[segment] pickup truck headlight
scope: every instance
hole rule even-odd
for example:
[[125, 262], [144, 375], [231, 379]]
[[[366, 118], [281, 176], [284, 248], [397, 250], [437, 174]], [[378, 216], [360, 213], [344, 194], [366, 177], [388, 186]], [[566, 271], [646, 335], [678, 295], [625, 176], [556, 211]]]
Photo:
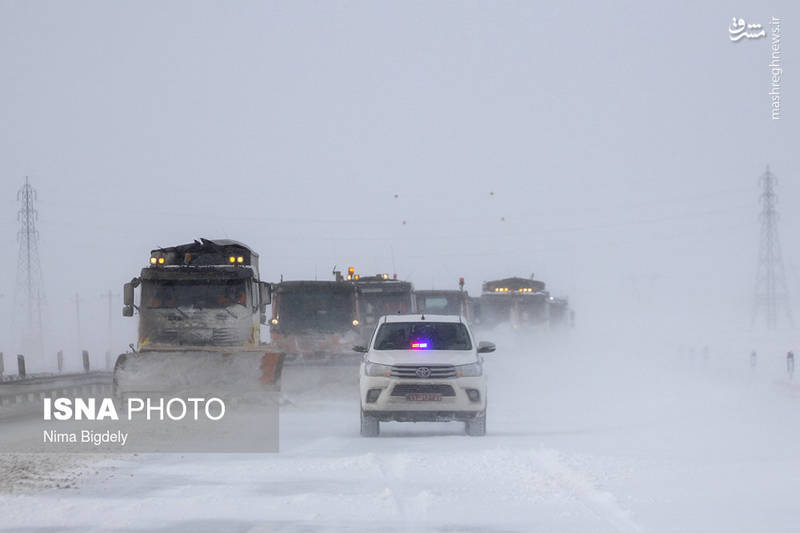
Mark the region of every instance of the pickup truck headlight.
[[457, 365], [455, 368], [457, 377], [476, 377], [482, 375], [482, 367], [481, 363], [471, 363], [473, 364], [461, 365]]
[[387, 365], [380, 364], [367, 361], [365, 364], [365, 374], [372, 377], [383, 376], [387, 376], [391, 375], [391, 366]]

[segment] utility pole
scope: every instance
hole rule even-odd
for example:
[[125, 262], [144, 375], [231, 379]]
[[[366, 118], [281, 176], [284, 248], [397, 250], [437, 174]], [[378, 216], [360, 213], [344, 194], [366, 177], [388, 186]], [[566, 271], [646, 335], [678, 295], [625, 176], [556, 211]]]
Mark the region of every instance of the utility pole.
[[107, 323], [107, 330], [108, 342], [107, 347], [110, 352], [113, 347], [113, 303], [114, 299], [119, 297], [119, 294], [114, 294], [110, 289], [106, 294], [102, 295], [101, 294], [101, 298], [107, 299], [108, 312]]
[[113, 296], [111, 290], [109, 290], [107, 295], [108, 301], [108, 348], [110, 349], [112, 345], [113, 334], [112, 309], [112, 302]]
[[80, 298], [79, 293], [76, 292], [73, 300], [75, 304], [76, 328], [76, 336], [77, 348], [79, 351], [83, 349], [82, 345], [81, 332], [80, 306]]
[[789, 325], [793, 324], [788, 290], [786, 282], [777, 225], [778, 219], [778, 214], [776, 209], [777, 197], [775, 190], [777, 179], [767, 166], [765, 173], [759, 179], [761, 190], [760, 200], [762, 209], [759, 217], [761, 224], [760, 241], [756, 283], [751, 324], [751, 328], [763, 314], [767, 330], [775, 330], [778, 323], [779, 306], [783, 308]]
[[18, 190], [17, 197], [20, 204], [18, 215], [19, 228], [17, 236], [19, 244], [16, 299], [18, 304], [16, 308], [25, 313], [25, 324], [22, 329], [22, 350], [31, 362], [41, 362], [43, 358], [42, 308], [41, 270], [38, 247], [39, 234], [36, 225], [38, 214], [35, 205], [37, 194], [26, 177], [24, 185]]

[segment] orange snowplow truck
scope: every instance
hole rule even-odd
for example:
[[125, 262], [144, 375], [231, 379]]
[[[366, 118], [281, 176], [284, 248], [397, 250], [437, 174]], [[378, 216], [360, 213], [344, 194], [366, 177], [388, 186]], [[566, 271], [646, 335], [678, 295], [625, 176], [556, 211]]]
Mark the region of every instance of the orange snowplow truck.
[[[278, 389], [284, 355], [261, 342], [260, 325], [266, 322], [266, 307], [271, 301], [271, 285], [259, 279], [258, 254], [238, 241], [201, 239], [188, 244], [151, 250], [147, 265], [141, 273], [124, 287], [124, 316], [139, 315], [138, 346], [133, 351], [119, 356], [114, 369], [114, 391], [117, 398], [133, 394], [189, 392], [212, 392], [227, 395]], [[139, 290], [138, 306], [134, 295], [137, 286]]]
[[270, 324], [271, 344], [287, 356], [288, 361], [309, 362], [336, 361], [352, 358], [352, 346], [360, 341], [360, 324], [356, 286], [340, 281], [284, 281], [274, 286], [274, 292]]

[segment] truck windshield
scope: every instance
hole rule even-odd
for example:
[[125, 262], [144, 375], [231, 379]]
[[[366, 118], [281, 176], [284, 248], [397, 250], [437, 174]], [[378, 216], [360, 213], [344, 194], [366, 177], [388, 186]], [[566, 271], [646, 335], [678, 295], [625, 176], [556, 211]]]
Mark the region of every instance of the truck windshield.
[[458, 315], [462, 313], [460, 298], [453, 295], [418, 295], [418, 312], [423, 313], [451, 315]]
[[147, 308], [171, 308], [184, 307], [207, 308], [221, 308], [239, 304], [247, 306], [247, 286], [244, 280], [154, 280], [143, 283], [142, 302]]
[[279, 292], [276, 300], [277, 310], [281, 330], [286, 331], [316, 330], [329, 332], [350, 329], [355, 316], [356, 307], [355, 300], [355, 293], [351, 291], [333, 290], [316, 290], [312, 288], [299, 288], [295, 290], [283, 290]]
[[461, 323], [439, 322], [398, 322], [394, 323], [385, 323], [380, 326], [375, 340], [374, 349], [379, 350], [406, 350], [410, 349], [431, 350], [472, 350], [472, 345], [466, 326]]
[[412, 312], [410, 304], [411, 298], [410, 293], [397, 293], [369, 292], [363, 291], [359, 298], [362, 315], [366, 324], [374, 324], [380, 316], [398, 314], [406, 314]]

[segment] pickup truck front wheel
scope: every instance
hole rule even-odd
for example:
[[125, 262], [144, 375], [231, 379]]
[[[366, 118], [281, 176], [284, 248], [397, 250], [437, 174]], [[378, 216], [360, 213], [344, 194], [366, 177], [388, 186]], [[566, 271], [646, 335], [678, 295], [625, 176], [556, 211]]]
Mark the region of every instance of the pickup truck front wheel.
[[475, 417], [466, 421], [465, 430], [467, 435], [472, 436], [485, 436], [486, 432], [486, 412], [485, 410]]
[[366, 414], [362, 408], [361, 413], [361, 436], [366, 437], [375, 437], [379, 436], [380, 431], [379, 422], [378, 418]]

